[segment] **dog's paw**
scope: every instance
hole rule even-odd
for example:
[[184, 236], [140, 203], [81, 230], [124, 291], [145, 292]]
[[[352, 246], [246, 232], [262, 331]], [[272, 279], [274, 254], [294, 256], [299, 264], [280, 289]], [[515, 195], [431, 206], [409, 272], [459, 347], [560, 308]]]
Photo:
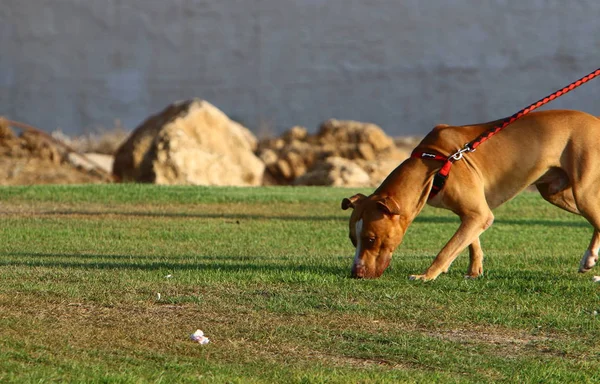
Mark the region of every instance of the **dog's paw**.
[[409, 280], [416, 280], [427, 281], [434, 280], [430, 278], [429, 279], [426, 275], [422, 274], [424, 275], [411, 275], [409, 276]]
[[482, 275], [480, 274], [466, 274], [468, 275], [464, 275], [464, 279], [470, 280], [479, 278]]
[[598, 255], [595, 254], [588, 250], [587, 250], [584, 254], [581, 260], [579, 270], [580, 273], [584, 273], [587, 272], [595, 266], [598, 260]]

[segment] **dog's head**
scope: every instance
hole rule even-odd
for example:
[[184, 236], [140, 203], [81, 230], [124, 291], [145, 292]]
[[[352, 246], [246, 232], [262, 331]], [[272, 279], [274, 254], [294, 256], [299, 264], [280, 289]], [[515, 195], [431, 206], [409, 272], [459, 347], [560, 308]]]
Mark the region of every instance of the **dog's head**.
[[352, 277], [359, 278], [379, 278], [390, 264], [393, 252], [402, 241], [406, 228], [401, 222], [399, 205], [392, 197], [372, 195], [368, 197], [361, 194], [357, 194], [351, 197], [342, 200], [341, 207], [345, 210], [354, 208], [349, 221], [349, 237], [356, 249], [352, 272]]

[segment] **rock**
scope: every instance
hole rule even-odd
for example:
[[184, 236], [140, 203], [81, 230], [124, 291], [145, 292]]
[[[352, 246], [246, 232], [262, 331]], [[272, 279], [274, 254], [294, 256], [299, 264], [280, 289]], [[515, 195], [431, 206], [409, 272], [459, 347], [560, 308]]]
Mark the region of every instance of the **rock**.
[[99, 183], [107, 181], [99, 175], [86, 171], [74, 166], [69, 162], [65, 160], [67, 156], [65, 149], [60, 147], [48, 137], [38, 132], [31, 130], [23, 132], [18, 137], [11, 129], [7, 120], [0, 118], [0, 185], [24, 185], [47, 184], [72, 184]]
[[112, 172], [114, 160], [113, 156], [104, 154], [96, 153], [84, 153], [83, 156], [77, 153], [73, 152], [68, 154], [68, 161], [75, 166], [83, 169], [89, 171], [98, 168], [101, 170], [110, 174]]
[[338, 157], [329, 157], [324, 161], [319, 163], [308, 172], [295, 179], [293, 185], [307, 185], [316, 186], [318, 185], [354, 187], [361, 187], [370, 184], [370, 177], [368, 173], [363, 170], [360, 166], [350, 160]]
[[383, 152], [394, 149], [394, 142], [392, 138], [386, 135], [384, 131], [375, 124], [346, 120], [341, 120], [331, 119], [324, 122], [320, 127], [317, 137], [321, 143], [343, 143], [357, 145], [363, 144], [371, 148], [376, 153]]
[[[326, 185], [369, 186], [376, 186], [398, 165], [409, 156], [409, 152], [398, 148], [392, 138], [388, 137], [382, 129], [375, 124], [331, 119], [324, 122], [315, 135], [308, 135], [305, 128], [294, 127], [279, 138], [260, 141], [257, 152], [266, 165], [266, 173], [274, 184]], [[360, 168], [360, 173], [356, 168]]]
[[60, 130], [56, 130], [51, 133], [52, 137], [72, 149], [78, 153], [92, 153], [109, 155], [113, 156], [119, 146], [129, 137], [129, 134], [117, 119], [114, 127], [110, 129], [99, 129], [94, 132], [89, 132], [76, 136], [69, 136]]
[[308, 133], [306, 129], [307, 128], [296, 126], [289, 129], [285, 134], [284, 132], [283, 138], [284, 142], [288, 142], [288, 143], [299, 140], [304, 140], [308, 137]]
[[252, 186], [261, 185], [265, 166], [253, 152], [258, 142], [250, 131], [230, 119], [220, 110], [206, 101], [195, 99], [171, 105], [161, 112], [142, 123], [116, 152], [112, 173], [122, 181], [150, 182], [160, 184], [223, 185]]
[[2, 142], [10, 140], [14, 140], [16, 139], [16, 135], [14, 133], [11, 129], [6, 119], [0, 117], [0, 142]]
[[394, 157], [380, 159], [372, 161], [355, 161], [357, 165], [361, 167], [369, 176], [369, 183], [362, 186], [376, 187], [379, 186], [388, 175], [403, 161], [409, 157], [410, 153], [406, 152], [399, 152], [398, 156]]
[[52, 164], [60, 164], [63, 160], [63, 151], [57, 147], [56, 143], [52, 142], [52, 139], [37, 131], [29, 130], [22, 132], [19, 137], [12, 131], [6, 119], [0, 119], [0, 156], [15, 158], [36, 158]]
[[0, 156], [0, 185], [27, 185], [50, 184], [87, 184], [106, 183], [106, 179], [92, 172], [88, 172], [79, 169], [67, 162], [57, 164], [46, 160], [34, 157], [27, 158], [23, 157], [12, 158]]

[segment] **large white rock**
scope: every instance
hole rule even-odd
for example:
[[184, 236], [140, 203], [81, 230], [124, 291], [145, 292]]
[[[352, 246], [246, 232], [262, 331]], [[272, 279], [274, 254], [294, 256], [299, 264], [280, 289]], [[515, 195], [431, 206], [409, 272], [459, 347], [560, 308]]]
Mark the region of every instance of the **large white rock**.
[[256, 139], [249, 130], [228, 118], [222, 111], [206, 101], [194, 99], [169, 106], [157, 115], [153, 116], [140, 125], [117, 151], [112, 172], [122, 181], [150, 182], [160, 184], [251, 186], [261, 185], [264, 171], [264, 164], [253, 152], [256, 145]]

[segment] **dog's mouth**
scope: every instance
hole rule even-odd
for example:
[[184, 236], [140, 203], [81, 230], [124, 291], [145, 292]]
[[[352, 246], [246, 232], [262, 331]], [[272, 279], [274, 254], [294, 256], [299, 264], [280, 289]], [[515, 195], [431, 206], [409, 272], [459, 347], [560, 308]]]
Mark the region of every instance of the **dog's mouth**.
[[352, 268], [351, 273], [351, 277], [357, 279], [361, 279], [366, 278], [367, 274], [367, 270], [366, 270], [365, 266], [360, 266], [354, 265]]
[[391, 261], [391, 257], [385, 257], [380, 263], [375, 266], [377, 268], [369, 269], [364, 265], [354, 264], [351, 271], [351, 277], [357, 279], [375, 279], [381, 277], [389, 265]]
[[381, 277], [382, 273], [369, 273], [364, 271], [364, 269], [358, 268], [354, 268], [354, 266], [351, 273], [351, 277], [355, 279], [376, 279], [380, 277]]

